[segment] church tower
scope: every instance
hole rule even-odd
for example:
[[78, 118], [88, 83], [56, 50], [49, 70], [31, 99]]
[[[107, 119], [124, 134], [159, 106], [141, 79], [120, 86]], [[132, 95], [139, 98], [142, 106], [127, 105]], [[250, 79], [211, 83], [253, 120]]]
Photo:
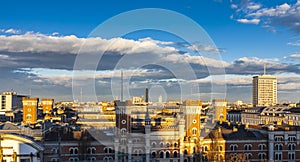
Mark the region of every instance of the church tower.
[[200, 136], [200, 120], [202, 105], [202, 101], [200, 100], [187, 100], [183, 102], [182, 107], [184, 112], [185, 118], [186, 137], [198, 141], [198, 140]]

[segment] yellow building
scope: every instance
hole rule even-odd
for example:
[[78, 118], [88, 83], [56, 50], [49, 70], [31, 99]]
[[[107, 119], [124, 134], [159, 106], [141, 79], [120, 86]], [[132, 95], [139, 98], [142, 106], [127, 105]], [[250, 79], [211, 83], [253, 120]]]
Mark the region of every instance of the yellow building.
[[198, 139], [200, 135], [200, 120], [202, 105], [202, 101], [200, 100], [185, 100], [187, 101], [183, 101], [182, 107], [184, 111], [185, 119], [186, 135], [187, 137], [191, 137], [191, 139], [198, 141]]
[[23, 108], [23, 124], [27, 125], [28, 124], [36, 124], [37, 120], [37, 115], [38, 105], [39, 99], [37, 98], [25, 98], [25, 96], [22, 100]]
[[215, 117], [213, 121], [218, 121], [222, 122], [226, 121], [227, 109], [226, 111], [227, 105], [227, 100], [225, 99], [214, 99], [212, 103], [212, 105], [215, 110]]
[[54, 99], [47, 99], [43, 98], [42, 101], [41, 105], [42, 104], [43, 113], [46, 114], [50, 114], [53, 108], [54, 104]]

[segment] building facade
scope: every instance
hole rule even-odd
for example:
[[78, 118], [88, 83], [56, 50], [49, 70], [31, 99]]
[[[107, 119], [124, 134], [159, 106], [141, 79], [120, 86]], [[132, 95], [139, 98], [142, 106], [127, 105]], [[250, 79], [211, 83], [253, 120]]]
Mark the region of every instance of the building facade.
[[277, 78], [276, 76], [266, 75], [260, 75], [262, 76], [257, 76], [253, 77], [253, 92], [252, 96], [253, 102], [253, 106], [269, 106], [276, 105], [277, 103]]
[[37, 98], [28, 98], [24, 97], [22, 100], [23, 106], [23, 124], [26, 125], [35, 124], [37, 123], [37, 119], [38, 107], [39, 99]]

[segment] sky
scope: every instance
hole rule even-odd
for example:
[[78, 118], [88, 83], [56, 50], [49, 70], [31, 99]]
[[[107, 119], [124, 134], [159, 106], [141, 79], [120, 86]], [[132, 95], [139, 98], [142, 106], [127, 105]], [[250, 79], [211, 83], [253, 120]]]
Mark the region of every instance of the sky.
[[149, 88], [151, 101], [157, 101], [160, 95], [166, 100], [202, 99], [207, 101], [216, 98], [226, 98], [231, 102], [242, 100], [246, 102], [251, 102], [252, 88], [252, 76], [263, 74], [264, 63], [267, 67], [267, 74], [278, 76], [278, 102], [298, 102], [300, 93], [300, 1], [294, 0], [288, 1], [278, 0], [274, 1], [266, 0], [165, 0], [99, 1], [81, 1], [63, 2], [54, 0], [46, 2], [34, 1], [6, 1], [2, 2], [0, 13], [0, 92], [15, 90], [20, 94], [30, 94], [34, 97], [50, 97], [56, 100], [81, 100], [80, 90], [83, 94], [82, 101], [99, 100], [109, 100], [120, 98], [121, 73], [123, 73], [124, 95], [126, 100], [133, 96], [143, 96], [145, 88]]

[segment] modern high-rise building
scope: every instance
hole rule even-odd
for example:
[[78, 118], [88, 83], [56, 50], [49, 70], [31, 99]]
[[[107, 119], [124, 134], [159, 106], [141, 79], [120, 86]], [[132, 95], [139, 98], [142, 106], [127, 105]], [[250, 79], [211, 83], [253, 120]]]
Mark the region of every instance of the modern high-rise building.
[[277, 77], [275, 76], [270, 75], [266, 75], [266, 73], [264, 70], [264, 75], [258, 76], [254, 76], [253, 79], [253, 105], [256, 106], [265, 106], [276, 105], [277, 103]]
[[0, 113], [3, 112], [13, 111], [14, 110], [18, 108], [22, 108], [22, 97], [26, 97], [25, 96], [19, 95], [15, 92], [5, 92], [1, 94], [0, 95]]

